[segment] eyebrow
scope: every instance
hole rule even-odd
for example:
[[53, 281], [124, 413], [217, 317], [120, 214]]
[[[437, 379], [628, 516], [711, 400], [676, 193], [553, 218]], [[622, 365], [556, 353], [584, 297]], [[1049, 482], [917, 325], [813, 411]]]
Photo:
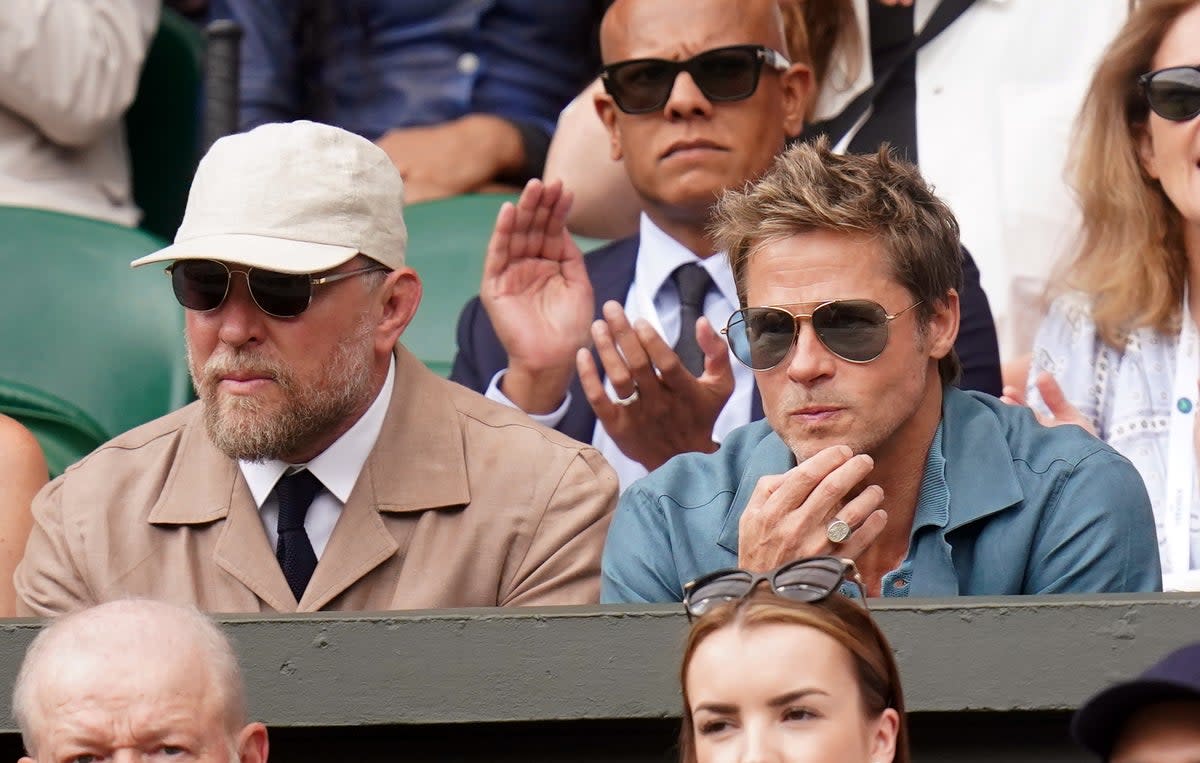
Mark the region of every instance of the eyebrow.
[[[781, 707], [812, 695], [829, 696], [828, 692], [815, 688], [807, 688], [786, 693], [770, 699], [767, 704], [771, 707]], [[694, 713], [703, 710], [718, 714], [730, 714], [736, 712], [736, 705], [716, 703], [702, 703], [695, 708]]]
[[827, 691], [815, 688], [803, 689], [787, 693], [774, 698], [768, 701], [768, 705], [772, 707], [778, 707], [786, 705], [811, 695], [829, 696]]

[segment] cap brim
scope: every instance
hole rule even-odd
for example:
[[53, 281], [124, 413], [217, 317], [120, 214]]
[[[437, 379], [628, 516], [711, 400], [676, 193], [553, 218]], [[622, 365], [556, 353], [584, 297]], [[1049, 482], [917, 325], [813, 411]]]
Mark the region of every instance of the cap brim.
[[283, 238], [246, 234], [220, 234], [194, 238], [175, 244], [131, 262], [131, 268], [155, 263], [191, 259], [211, 259], [229, 263], [287, 273], [313, 273], [332, 269], [346, 262], [358, 254], [357, 248], [292, 240]]
[[1112, 748], [1130, 715], [1145, 706], [1159, 702], [1181, 699], [1200, 699], [1200, 693], [1194, 686], [1158, 679], [1138, 679], [1108, 688], [1087, 701], [1075, 714], [1071, 722], [1071, 735], [1082, 745], [1103, 759], [1109, 759]]

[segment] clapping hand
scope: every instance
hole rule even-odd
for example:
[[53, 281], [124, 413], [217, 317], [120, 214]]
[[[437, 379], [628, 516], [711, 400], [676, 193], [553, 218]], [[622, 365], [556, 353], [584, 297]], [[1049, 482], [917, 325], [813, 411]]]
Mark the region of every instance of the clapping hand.
[[727, 345], [703, 316], [696, 322], [697, 341], [705, 355], [704, 370], [698, 378], [685, 368], [678, 355], [645, 319], [631, 324], [620, 304], [610, 301], [603, 306], [603, 318], [592, 323], [592, 337], [605, 374], [620, 400], [614, 402], [608, 396], [591, 353], [585, 349], [577, 352], [577, 368], [584, 392], [607, 433], [626, 455], [652, 471], [678, 453], [697, 451], [710, 452], [717, 448], [711, 437], [714, 423], [733, 391], [734, 379]]
[[549, 413], [561, 404], [573, 374], [576, 350], [589, 344], [589, 326], [593, 317], [593, 293], [580, 250], [564, 227], [572, 197], [559, 182], [544, 183], [536, 179], [529, 181], [516, 204], [506, 203], [500, 209], [486, 255], [480, 292], [481, 300], [509, 357], [509, 368], [502, 382], [502, 391], [510, 400], [528, 413]]

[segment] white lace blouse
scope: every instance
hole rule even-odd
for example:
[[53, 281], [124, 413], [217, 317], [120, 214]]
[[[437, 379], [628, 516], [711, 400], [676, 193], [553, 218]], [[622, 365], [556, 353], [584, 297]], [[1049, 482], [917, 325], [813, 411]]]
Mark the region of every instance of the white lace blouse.
[[[1100, 437], [1130, 460], [1142, 475], [1154, 510], [1164, 576], [1187, 571], [1170, 569], [1165, 547], [1164, 520], [1172, 395], [1179, 337], [1143, 328], [1131, 334], [1122, 349], [1115, 349], [1102, 341], [1091, 318], [1090, 301], [1083, 293], [1069, 293], [1054, 301], [1040, 328], [1034, 346], [1028, 393], [1029, 404], [1044, 413], [1047, 409], [1032, 382], [1041, 371], [1050, 372], [1059, 383], [1067, 400], [1091, 421]], [[1200, 568], [1200, 502], [1193, 498], [1191, 525], [1191, 569]]]

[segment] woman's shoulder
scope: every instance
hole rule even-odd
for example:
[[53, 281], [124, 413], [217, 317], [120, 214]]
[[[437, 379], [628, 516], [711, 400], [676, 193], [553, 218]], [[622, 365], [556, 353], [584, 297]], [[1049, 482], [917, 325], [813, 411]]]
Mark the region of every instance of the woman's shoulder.
[[13, 418], [0, 414], [0, 470], [12, 475], [13, 470], [18, 470], [18, 473], [35, 472], [45, 473], [45, 462], [42, 450], [37, 440], [29, 430]]

